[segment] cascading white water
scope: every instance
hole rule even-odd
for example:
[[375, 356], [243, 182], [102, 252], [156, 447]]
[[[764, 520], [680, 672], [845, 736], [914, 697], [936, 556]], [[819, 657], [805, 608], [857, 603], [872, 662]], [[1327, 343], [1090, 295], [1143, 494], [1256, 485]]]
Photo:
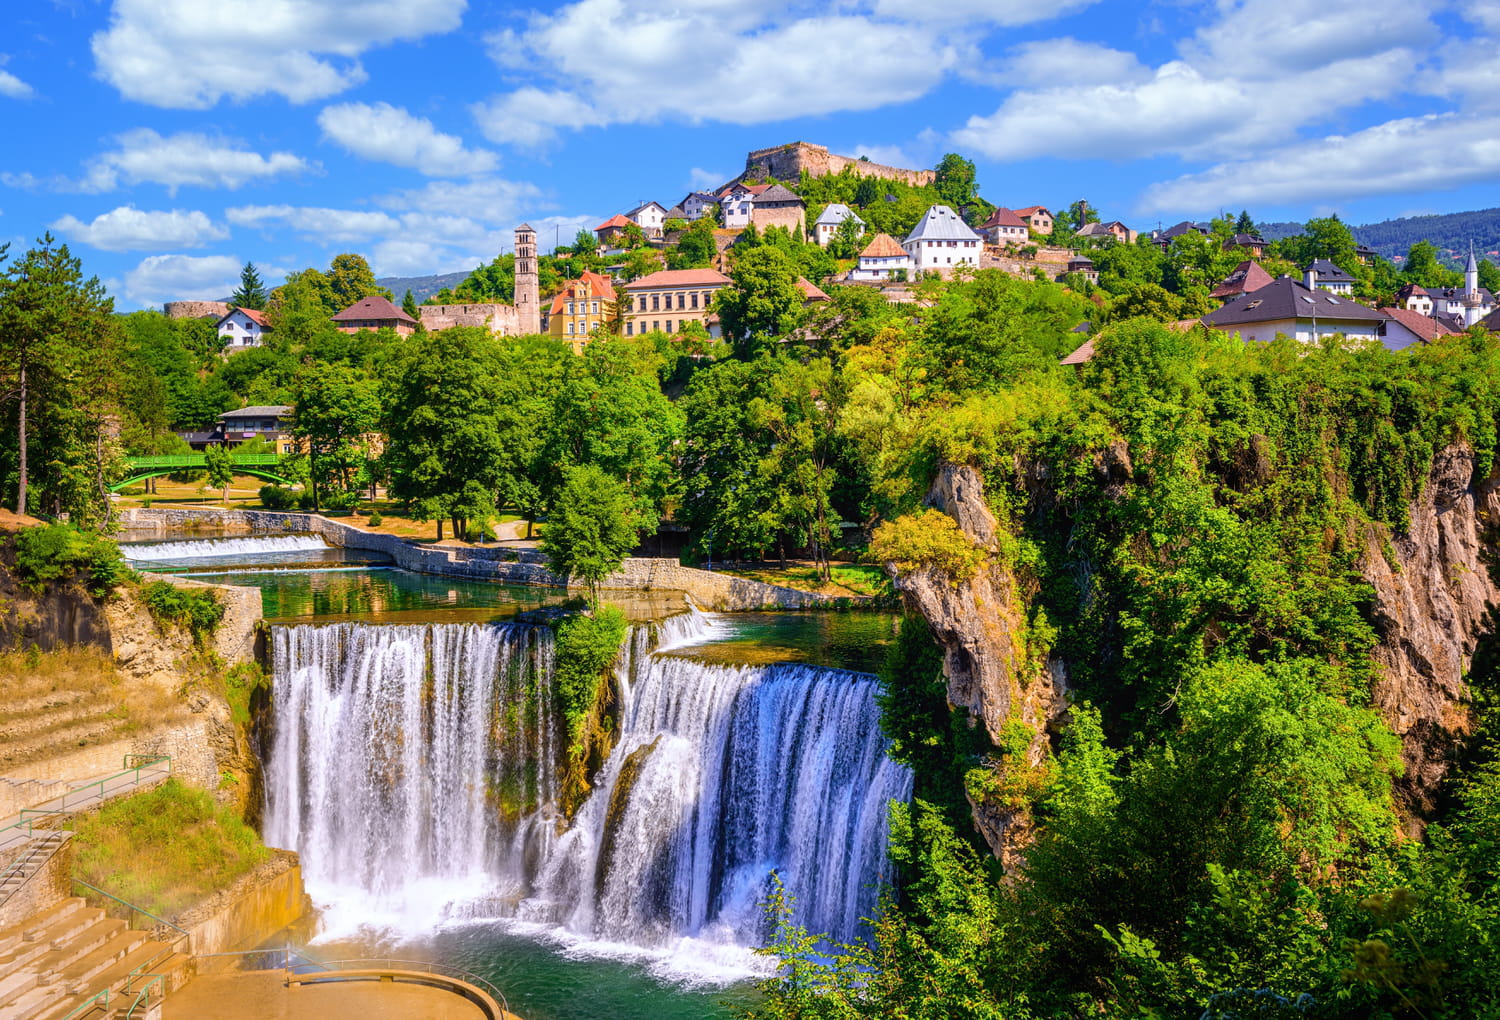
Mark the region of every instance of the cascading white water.
[[811, 930], [849, 940], [873, 912], [884, 877], [888, 803], [910, 798], [911, 773], [885, 756], [871, 676], [801, 665], [716, 666], [651, 650], [701, 640], [716, 624], [694, 612], [634, 631], [616, 666], [622, 731], [588, 798], [562, 833], [555, 812], [559, 725], [551, 713], [549, 630], [521, 625], [301, 626], [274, 628], [274, 740], [267, 767], [267, 840], [299, 850], [311, 892], [357, 904], [368, 920], [411, 928], [434, 920], [434, 899], [447, 899], [442, 918], [514, 917], [559, 928], [585, 939], [663, 949], [685, 940], [744, 947], [763, 941], [762, 904], [774, 869], [795, 901], [794, 917]]
[[126, 559], [134, 561], [171, 561], [201, 558], [322, 550], [330, 548], [319, 535], [294, 535], [259, 536], [133, 544], [121, 544], [121, 551]]

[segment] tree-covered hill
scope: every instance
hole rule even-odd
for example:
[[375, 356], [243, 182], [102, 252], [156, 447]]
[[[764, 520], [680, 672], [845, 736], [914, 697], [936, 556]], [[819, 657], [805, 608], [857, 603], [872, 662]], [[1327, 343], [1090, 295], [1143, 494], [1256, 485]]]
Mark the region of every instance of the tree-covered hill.
[[[1474, 211], [1405, 217], [1352, 227], [1356, 240], [1389, 259], [1404, 258], [1411, 246], [1420, 241], [1429, 241], [1438, 249], [1440, 258], [1456, 267], [1462, 264], [1472, 242], [1474, 250], [1482, 257], [1500, 252], [1500, 207]], [[1258, 225], [1263, 237], [1271, 241], [1302, 234], [1303, 224], [1291, 222], [1267, 222]]]

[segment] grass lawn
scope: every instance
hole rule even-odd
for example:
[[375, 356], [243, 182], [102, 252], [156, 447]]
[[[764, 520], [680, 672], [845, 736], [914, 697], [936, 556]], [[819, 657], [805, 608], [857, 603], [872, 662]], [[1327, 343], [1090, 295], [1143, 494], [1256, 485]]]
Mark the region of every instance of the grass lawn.
[[873, 565], [835, 563], [831, 568], [831, 579], [825, 582], [820, 576], [817, 567], [810, 561], [789, 561], [787, 567], [766, 563], [737, 565], [731, 569], [715, 565], [716, 571], [793, 589], [831, 596], [890, 596], [894, 591], [891, 582], [882, 569]]
[[156, 789], [117, 800], [74, 820], [75, 874], [79, 878], [166, 919], [225, 887], [269, 858], [270, 854], [254, 831], [229, 808], [215, 802], [207, 791], [187, 786], [174, 777]]

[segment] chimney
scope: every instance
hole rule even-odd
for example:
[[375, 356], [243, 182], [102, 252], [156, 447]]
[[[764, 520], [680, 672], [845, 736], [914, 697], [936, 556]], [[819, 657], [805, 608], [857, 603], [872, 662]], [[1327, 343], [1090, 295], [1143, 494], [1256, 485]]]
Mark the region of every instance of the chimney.
[[1310, 290], [1315, 290], [1317, 283], [1317, 275], [1315, 270], [1311, 265], [1304, 271], [1303, 278], [1303, 285]]

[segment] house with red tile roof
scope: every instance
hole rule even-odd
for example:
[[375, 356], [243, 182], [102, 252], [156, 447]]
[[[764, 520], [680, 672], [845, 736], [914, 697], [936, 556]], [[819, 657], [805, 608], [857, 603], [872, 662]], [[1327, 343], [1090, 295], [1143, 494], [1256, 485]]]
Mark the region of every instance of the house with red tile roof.
[[907, 279], [912, 268], [911, 258], [903, 247], [888, 234], [878, 233], [859, 254], [858, 266], [849, 272], [847, 279], [851, 281], [886, 281]]
[[716, 317], [710, 315], [710, 307], [714, 293], [731, 283], [727, 276], [713, 269], [689, 269], [685, 270], [665, 270], [650, 274], [620, 287], [624, 335], [631, 336], [660, 331], [672, 336], [680, 333], [688, 323], [695, 322], [704, 326], [714, 338], [720, 335]]
[[1031, 230], [1039, 234], [1051, 234], [1054, 226], [1054, 216], [1043, 206], [1033, 206], [1015, 210], [1016, 214], [1025, 222]]
[[621, 214], [616, 214], [596, 227], [593, 232], [601, 245], [608, 243], [622, 236], [631, 223], [627, 217]]
[[1241, 263], [1210, 293], [1210, 297], [1226, 302], [1246, 293], [1252, 292], [1271, 283], [1274, 278], [1256, 262], [1247, 260]]
[[553, 337], [569, 342], [576, 353], [581, 353], [589, 337], [601, 330], [607, 330], [614, 313], [616, 294], [614, 286], [606, 276], [586, 270], [578, 279], [567, 281], [551, 301], [547, 323], [547, 333]]
[[262, 345], [265, 335], [273, 328], [263, 312], [253, 309], [239, 308], [230, 310], [216, 321], [215, 328], [223, 344], [222, 351], [226, 355]]
[[988, 243], [997, 245], [1012, 244], [1026, 244], [1030, 236], [1027, 222], [1015, 212], [1003, 207], [997, 207], [988, 219], [977, 229]]

